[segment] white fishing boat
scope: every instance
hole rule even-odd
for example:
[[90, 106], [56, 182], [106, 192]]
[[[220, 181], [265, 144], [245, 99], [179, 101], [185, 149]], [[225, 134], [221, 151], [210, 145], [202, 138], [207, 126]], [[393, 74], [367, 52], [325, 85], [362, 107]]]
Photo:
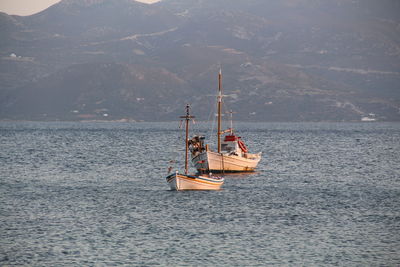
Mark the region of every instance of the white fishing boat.
[[[200, 173], [215, 172], [253, 172], [261, 159], [261, 152], [253, 154], [249, 152], [243, 140], [239, 136], [235, 135], [231, 120], [231, 128], [225, 130], [221, 130], [221, 120], [222, 100], [223, 96], [222, 91], [222, 73], [220, 69], [218, 77], [218, 84], [217, 107], [218, 112], [217, 116], [218, 120], [217, 135], [217, 151], [212, 151], [209, 146], [204, 144], [204, 136], [194, 136], [189, 142], [191, 153], [191, 159], [194, 166]], [[220, 140], [222, 136], [224, 140]]]
[[220, 190], [220, 189], [224, 182], [224, 179], [221, 177], [207, 176], [203, 175], [195, 176], [197, 175], [180, 174], [176, 172], [176, 173], [170, 175], [166, 177], [167, 181], [169, 184], [172, 190]]
[[188, 175], [188, 153], [189, 147], [188, 143], [189, 139], [188, 137], [189, 129], [189, 121], [195, 117], [190, 115], [190, 108], [188, 104], [186, 107], [186, 116], [180, 116], [185, 119], [186, 130], [185, 147], [185, 170], [184, 174], [178, 173], [178, 171], [166, 177], [167, 182], [170, 186], [171, 190], [219, 190], [224, 182], [224, 178], [220, 177], [216, 177], [211, 175]]

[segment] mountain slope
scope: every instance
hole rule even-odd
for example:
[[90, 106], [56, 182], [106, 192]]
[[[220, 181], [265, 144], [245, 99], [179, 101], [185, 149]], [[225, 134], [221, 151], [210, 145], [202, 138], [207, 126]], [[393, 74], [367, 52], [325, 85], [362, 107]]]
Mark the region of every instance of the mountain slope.
[[227, 108], [237, 111], [237, 118], [243, 120], [278, 121], [357, 121], [371, 113], [379, 120], [400, 121], [400, 17], [400, 5], [398, 1], [348, 0], [321, 1], [317, 0], [248, 1], [232, 0], [166, 0], [150, 5], [128, 0], [65, 0], [36, 15], [25, 17], [1, 15], [0, 66], [0, 119], [112, 119], [129, 118], [137, 120], [173, 120], [188, 101], [201, 119], [206, 119], [214, 105], [209, 95], [215, 94], [216, 77], [219, 67], [223, 67], [225, 92], [231, 96], [225, 99]]
[[70, 66], [26, 87], [19, 88], [13, 98], [8, 100], [10, 106], [5, 108], [10, 112], [23, 115], [17, 119], [46, 120], [55, 120], [61, 118], [69, 120], [80, 119], [117, 119], [124, 118], [141, 120], [154, 118], [154, 114], [158, 114], [158, 118], [167, 120], [166, 114], [176, 111], [168, 109], [163, 101], [167, 98], [176, 98], [191, 95], [186, 90], [186, 83], [175, 75], [162, 68], [145, 68], [141, 66], [115, 63], [88, 63]]

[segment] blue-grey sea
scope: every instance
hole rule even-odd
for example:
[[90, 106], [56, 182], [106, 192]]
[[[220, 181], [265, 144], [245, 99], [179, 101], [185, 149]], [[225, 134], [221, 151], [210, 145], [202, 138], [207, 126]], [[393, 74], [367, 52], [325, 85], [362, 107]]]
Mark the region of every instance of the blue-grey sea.
[[[182, 168], [184, 144], [183, 135], [178, 122], [162, 123], [146, 123], [0, 122], [0, 266], [400, 266], [400, 123], [237, 123], [236, 128], [251, 151], [264, 153], [256, 173], [236, 175], [225, 175], [226, 181], [221, 191], [196, 191], [176, 192], [170, 190], [165, 180], [170, 163]], [[203, 133], [210, 139], [210, 127], [203, 122], [193, 125], [194, 133]], [[175, 165], [171, 160], [179, 160]]]

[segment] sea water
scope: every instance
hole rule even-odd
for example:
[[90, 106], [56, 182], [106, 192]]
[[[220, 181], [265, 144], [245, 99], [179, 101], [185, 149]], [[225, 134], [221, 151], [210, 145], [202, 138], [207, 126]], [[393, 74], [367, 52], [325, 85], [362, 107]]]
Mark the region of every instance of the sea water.
[[[165, 179], [169, 167], [182, 168], [184, 159], [184, 139], [178, 123], [90, 123], [42, 122], [0, 122], [0, 266], [283, 266], [400, 266], [400, 123], [239, 123], [235, 126], [251, 151], [264, 153], [256, 173], [225, 175], [226, 180], [221, 191], [213, 192], [200, 191], [180, 192], [171, 191]], [[207, 139], [215, 139], [207, 124], [197, 123], [193, 129], [195, 133], [205, 134]]]

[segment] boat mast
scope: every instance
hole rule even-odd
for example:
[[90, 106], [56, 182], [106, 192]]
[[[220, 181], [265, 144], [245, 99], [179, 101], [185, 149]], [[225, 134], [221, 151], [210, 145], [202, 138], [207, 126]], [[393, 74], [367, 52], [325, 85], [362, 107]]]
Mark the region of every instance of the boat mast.
[[217, 140], [218, 140], [217, 147], [218, 145], [217, 149], [218, 153], [221, 153], [221, 138], [220, 140], [221, 132], [221, 119], [222, 93], [222, 70], [220, 69], [218, 77], [218, 99], [217, 103], [218, 115], [218, 125]]
[[188, 161], [189, 135], [189, 123], [190, 119], [196, 118], [195, 117], [190, 115], [190, 107], [188, 103], [186, 106], [186, 116], [180, 116], [180, 118], [184, 118], [186, 122], [185, 125], [186, 125], [185, 129], [186, 133], [185, 152], [185, 173], [187, 176], [188, 172]]
[[231, 109], [229, 113], [230, 115], [230, 133], [232, 136], [233, 132], [233, 113], [236, 113], [234, 112], [233, 112]]

